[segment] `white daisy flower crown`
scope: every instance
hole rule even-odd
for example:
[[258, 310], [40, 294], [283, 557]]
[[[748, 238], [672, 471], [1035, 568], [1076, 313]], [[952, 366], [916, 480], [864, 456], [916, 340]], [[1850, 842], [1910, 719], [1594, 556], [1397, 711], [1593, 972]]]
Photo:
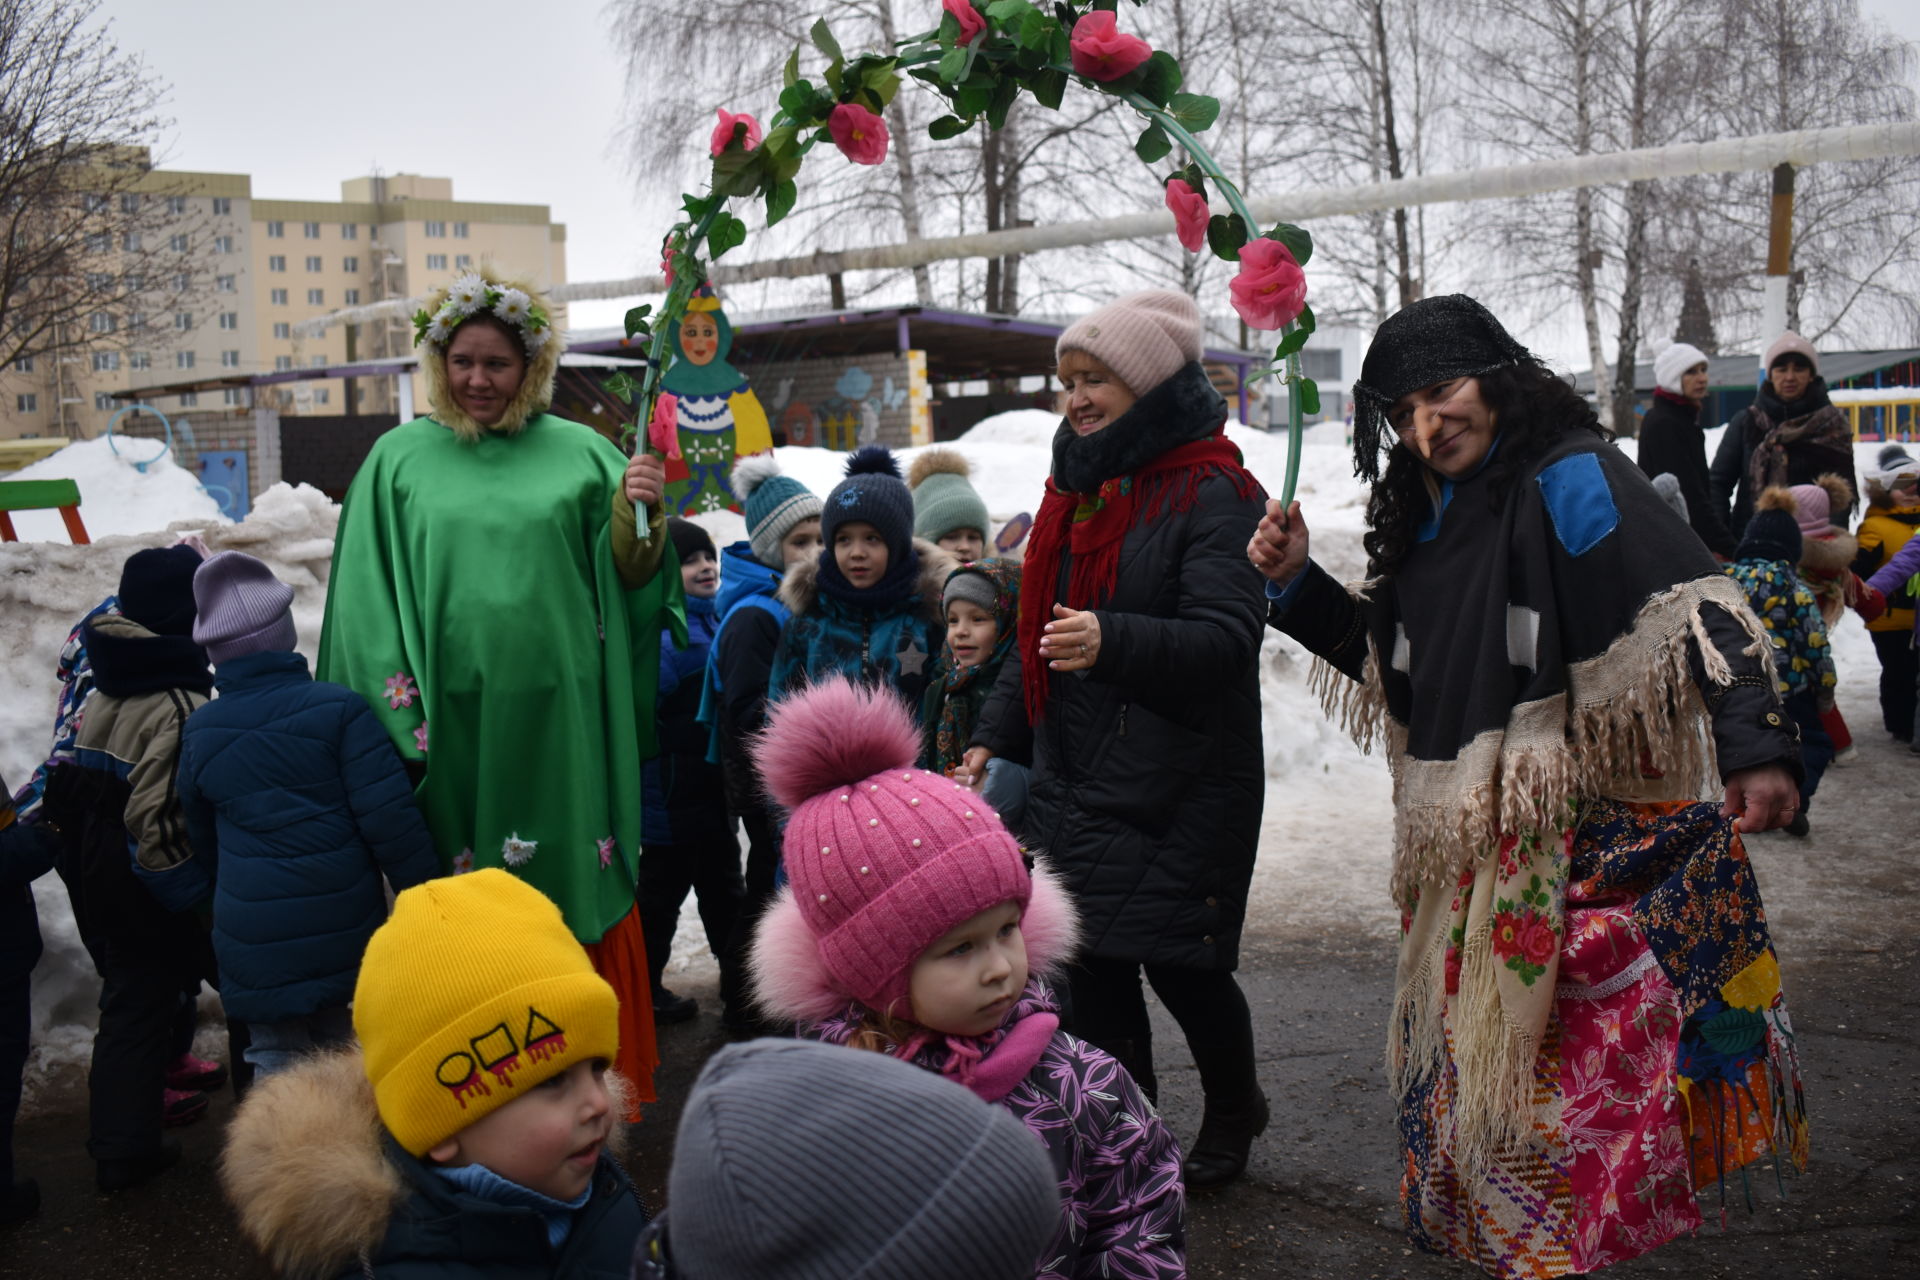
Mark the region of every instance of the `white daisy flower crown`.
[[517, 330], [529, 359], [538, 354], [553, 334], [547, 314], [523, 290], [493, 283], [477, 272], [471, 272], [456, 279], [450, 287], [447, 297], [437, 310], [420, 309], [413, 317], [416, 345], [427, 342], [444, 349], [456, 328], [466, 319], [482, 311], [487, 311]]

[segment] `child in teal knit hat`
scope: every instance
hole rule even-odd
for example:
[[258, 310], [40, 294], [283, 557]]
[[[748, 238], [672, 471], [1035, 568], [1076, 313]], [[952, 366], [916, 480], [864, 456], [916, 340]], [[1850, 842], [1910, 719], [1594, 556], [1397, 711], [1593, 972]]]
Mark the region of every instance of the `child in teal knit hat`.
[[911, 466], [908, 479], [914, 506], [914, 536], [926, 539], [952, 553], [962, 564], [979, 559], [986, 554], [989, 517], [986, 505], [970, 482], [971, 468], [966, 458], [953, 449], [936, 448], [920, 453]]

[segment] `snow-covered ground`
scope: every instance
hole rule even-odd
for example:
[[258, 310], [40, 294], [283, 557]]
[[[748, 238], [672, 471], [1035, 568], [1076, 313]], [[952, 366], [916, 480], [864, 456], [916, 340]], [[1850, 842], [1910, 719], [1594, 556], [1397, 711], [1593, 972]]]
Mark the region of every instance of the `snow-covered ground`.
[[[0, 545], [0, 644], [9, 657], [9, 676], [0, 687], [0, 775], [17, 788], [46, 751], [57, 690], [54, 672], [58, 651], [73, 623], [115, 587], [120, 565], [133, 551], [197, 531], [213, 549], [242, 549], [261, 558], [296, 591], [294, 611], [302, 649], [311, 659], [318, 643], [337, 508], [313, 488], [278, 485], [264, 492], [244, 523], [226, 524], [189, 474], [163, 463], [141, 473], [93, 441], [64, 449], [21, 476], [75, 475], [81, 481], [84, 517], [98, 541], [87, 547], [69, 547], [56, 515], [44, 523], [19, 522], [26, 542]], [[1278, 933], [1341, 931], [1385, 937], [1395, 924], [1385, 894], [1391, 816], [1384, 760], [1363, 755], [1324, 716], [1306, 688], [1308, 657], [1295, 643], [1268, 630], [1261, 657], [1268, 786], [1263, 843], [1250, 908], [1256, 928]], [[54, 1068], [86, 1060], [98, 985], [74, 932], [64, 888], [54, 875], [35, 885], [47, 950], [34, 979], [29, 1096]], [[1364, 489], [1353, 477], [1343, 426], [1332, 422], [1306, 432], [1297, 491], [1312, 532], [1314, 556], [1339, 577], [1357, 577], [1363, 568]], [[996, 523], [1037, 508], [1057, 418], [1028, 409], [990, 417], [955, 444], [974, 466], [974, 481]], [[1841, 625], [1834, 639], [1844, 693], [1853, 690], [1865, 715], [1878, 665], [1858, 621]], [[1229, 432], [1268, 491], [1277, 493], [1286, 473], [1286, 437], [1234, 426]], [[822, 495], [840, 478], [845, 455], [819, 449], [780, 449], [782, 467]], [[676, 937], [669, 974], [707, 970], [712, 963], [691, 900]], [[700, 518], [721, 544], [745, 535], [741, 517], [725, 512]], [[1879, 445], [1860, 445], [1857, 461], [1869, 468]]]

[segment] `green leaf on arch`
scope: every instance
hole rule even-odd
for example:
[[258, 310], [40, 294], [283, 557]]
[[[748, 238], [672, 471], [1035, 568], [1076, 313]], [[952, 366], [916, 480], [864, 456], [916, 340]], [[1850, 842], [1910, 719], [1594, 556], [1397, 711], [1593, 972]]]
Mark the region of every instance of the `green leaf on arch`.
[[1064, 71], [1049, 67], [1034, 74], [1028, 81], [1028, 87], [1037, 101], [1051, 110], [1059, 110], [1067, 83], [1067, 76]]
[[1282, 222], [1265, 234], [1264, 238], [1273, 239], [1285, 245], [1292, 254], [1298, 264], [1304, 267], [1311, 258], [1313, 250], [1313, 242], [1310, 233], [1298, 226]]
[[766, 195], [767, 215], [767, 223], [769, 227], [775, 225], [791, 212], [797, 200], [797, 185], [790, 177], [777, 181], [769, 187]]
[[1215, 215], [1209, 219], [1207, 232], [1208, 244], [1217, 257], [1230, 262], [1238, 262], [1240, 249], [1249, 239], [1248, 230], [1245, 223], [1238, 214]]
[[1178, 92], [1172, 94], [1167, 105], [1169, 112], [1178, 124], [1190, 132], [1196, 133], [1204, 131], [1213, 125], [1217, 119], [1221, 108], [1218, 100], [1209, 96]]
[[1134, 145], [1135, 154], [1145, 163], [1152, 164], [1166, 157], [1172, 151], [1172, 141], [1158, 123], [1151, 123], [1141, 134]]
[[810, 37], [813, 43], [826, 57], [835, 62], [844, 62], [844, 56], [840, 46], [833, 36], [825, 19], [817, 19], [810, 29]]
[[937, 117], [928, 126], [929, 136], [935, 140], [945, 140], [965, 133], [972, 123], [952, 115]]
[[1181, 85], [1183, 77], [1182, 72], [1176, 60], [1164, 51], [1156, 50], [1140, 70], [1138, 89], [1141, 95], [1158, 107], [1165, 107]]

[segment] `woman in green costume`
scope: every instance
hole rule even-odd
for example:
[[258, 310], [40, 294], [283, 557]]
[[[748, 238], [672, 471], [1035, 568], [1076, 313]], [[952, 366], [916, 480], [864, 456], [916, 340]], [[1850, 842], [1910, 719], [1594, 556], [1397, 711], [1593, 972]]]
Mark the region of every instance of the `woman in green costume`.
[[691, 299], [682, 322], [671, 334], [676, 357], [662, 377], [662, 388], [676, 397], [678, 455], [667, 462], [666, 502], [672, 513], [686, 516], [739, 507], [729, 480], [735, 459], [772, 450], [772, 436], [766, 412], [743, 376], [728, 361], [734, 332], [710, 286], [702, 284]]
[[[659, 503], [665, 480], [662, 462], [643, 452], [631, 460], [591, 427], [547, 413], [563, 342], [531, 288], [468, 274], [433, 296], [414, 322], [433, 412], [382, 435], [352, 482], [337, 530], [318, 676], [355, 688], [371, 702], [418, 783], [417, 795], [447, 871], [505, 866], [551, 897], [622, 1000], [621, 1067], [647, 1099], [654, 1056], [644, 949], [633, 907], [641, 819], [640, 766], [656, 750], [652, 709], [661, 626], [684, 627], [680, 583]], [[636, 504], [648, 507], [649, 535], [636, 532]]]

